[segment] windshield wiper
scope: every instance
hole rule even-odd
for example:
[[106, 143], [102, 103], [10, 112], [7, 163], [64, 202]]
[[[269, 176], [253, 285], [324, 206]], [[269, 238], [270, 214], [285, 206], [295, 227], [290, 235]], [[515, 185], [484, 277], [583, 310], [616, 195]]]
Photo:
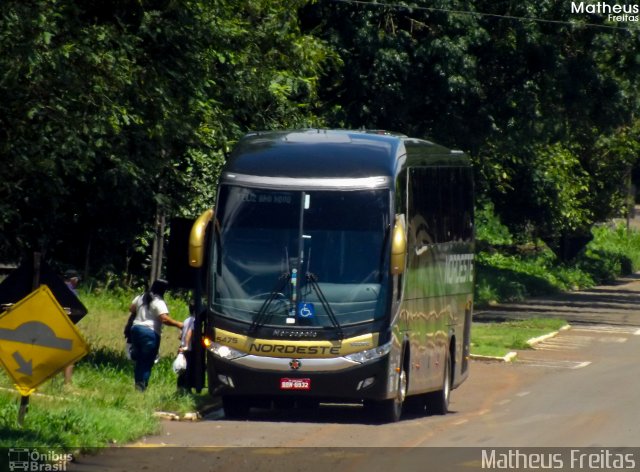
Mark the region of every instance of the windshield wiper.
[[318, 283], [318, 277], [314, 273], [308, 272], [306, 276], [308, 282], [309, 281], [322, 305], [326, 312], [331, 322], [337, 331], [338, 333], [339, 339], [343, 339], [344, 335], [342, 329], [332, 308], [321, 289]]
[[291, 273], [283, 273], [278, 279], [278, 281], [276, 285], [270, 293], [268, 298], [263, 303], [257, 313], [249, 329], [250, 334], [254, 332], [260, 327], [267, 323], [273, 314], [274, 313], [268, 311], [269, 308], [274, 299], [282, 292], [291, 278]]

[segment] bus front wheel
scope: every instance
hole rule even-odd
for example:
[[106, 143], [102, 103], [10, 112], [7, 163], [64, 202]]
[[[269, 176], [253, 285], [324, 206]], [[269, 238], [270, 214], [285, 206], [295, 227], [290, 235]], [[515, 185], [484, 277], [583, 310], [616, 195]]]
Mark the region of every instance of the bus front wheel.
[[379, 420], [386, 423], [391, 422], [398, 422], [401, 416], [404, 402], [406, 398], [407, 388], [408, 383], [406, 369], [403, 367], [399, 374], [396, 395], [391, 399], [385, 400], [375, 403], [375, 409]]

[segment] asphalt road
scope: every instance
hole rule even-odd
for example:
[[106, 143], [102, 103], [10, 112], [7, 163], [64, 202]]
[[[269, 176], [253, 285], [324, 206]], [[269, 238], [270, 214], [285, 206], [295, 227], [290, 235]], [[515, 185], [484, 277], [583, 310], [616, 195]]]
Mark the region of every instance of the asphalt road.
[[[565, 296], [531, 301], [531, 305], [521, 304], [513, 313], [562, 313], [572, 320], [572, 328], [536, 346], [535, 350], [520, 352], [516, 362], [510, 364], [473, 361], [469, 379], [452, 394], [451, 412], [445, 416], [417, 417], [406, 416], [398, 423], [381, 425], [370, 422], [361, 408], [353, 406], [324, 405], [316, 410], [255, 410], [247, 421], [227, 421], [219, 410], [198, 422], [164, 422], [162, 434], [144, 438], [132, 447], [110, 449], [93, 456], [81, 457], [67, 468], [71, 471], [178, 470], [182, 464], [193, 470], [262, 470], [309, 471], [339, 468], [346, 471], [405, 470], [484, 470], [488, 452], [500, 448], [569, 448], [557, 450], [559, 454], [569, 454], [569, 449], [594, 452], [596, 459], [609, 460], [605, 455], [622, 447], [640, 448], [640, 411], [639, 407], [640, 370], [640, 279], [633, 276], [614, 285]], [[577, 470], [569, 460], [549, 455], [542, 458], [559, 460], [565, 467], [556, 470]], [[632, 449], [631, 458], [640, 468], [640, 450]], [[522, 469], [521, 464], [508, 464], [507, 470]], [[590, 466], [587, 470], [611, 470], [611, 466], [598, 469]]]

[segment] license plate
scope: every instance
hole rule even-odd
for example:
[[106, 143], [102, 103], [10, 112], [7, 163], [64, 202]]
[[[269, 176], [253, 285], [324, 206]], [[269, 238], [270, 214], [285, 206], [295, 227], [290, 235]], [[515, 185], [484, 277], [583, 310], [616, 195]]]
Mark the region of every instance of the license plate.
[[311, 390], [311, 383], [309, 378], [299, 378], [295, 379], [287, 378], [280, 378], [280, 390]]

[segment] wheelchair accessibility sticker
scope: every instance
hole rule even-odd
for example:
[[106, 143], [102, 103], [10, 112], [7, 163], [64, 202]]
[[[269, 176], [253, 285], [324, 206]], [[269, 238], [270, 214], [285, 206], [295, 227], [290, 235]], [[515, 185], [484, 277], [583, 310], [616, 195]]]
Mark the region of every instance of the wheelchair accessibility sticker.
[[313, 304], [314, 303], [309, 303], [301, 302], [298, 306], [298, 317], [305, 319], [313, 318], [315, 315], [315, 308]]

